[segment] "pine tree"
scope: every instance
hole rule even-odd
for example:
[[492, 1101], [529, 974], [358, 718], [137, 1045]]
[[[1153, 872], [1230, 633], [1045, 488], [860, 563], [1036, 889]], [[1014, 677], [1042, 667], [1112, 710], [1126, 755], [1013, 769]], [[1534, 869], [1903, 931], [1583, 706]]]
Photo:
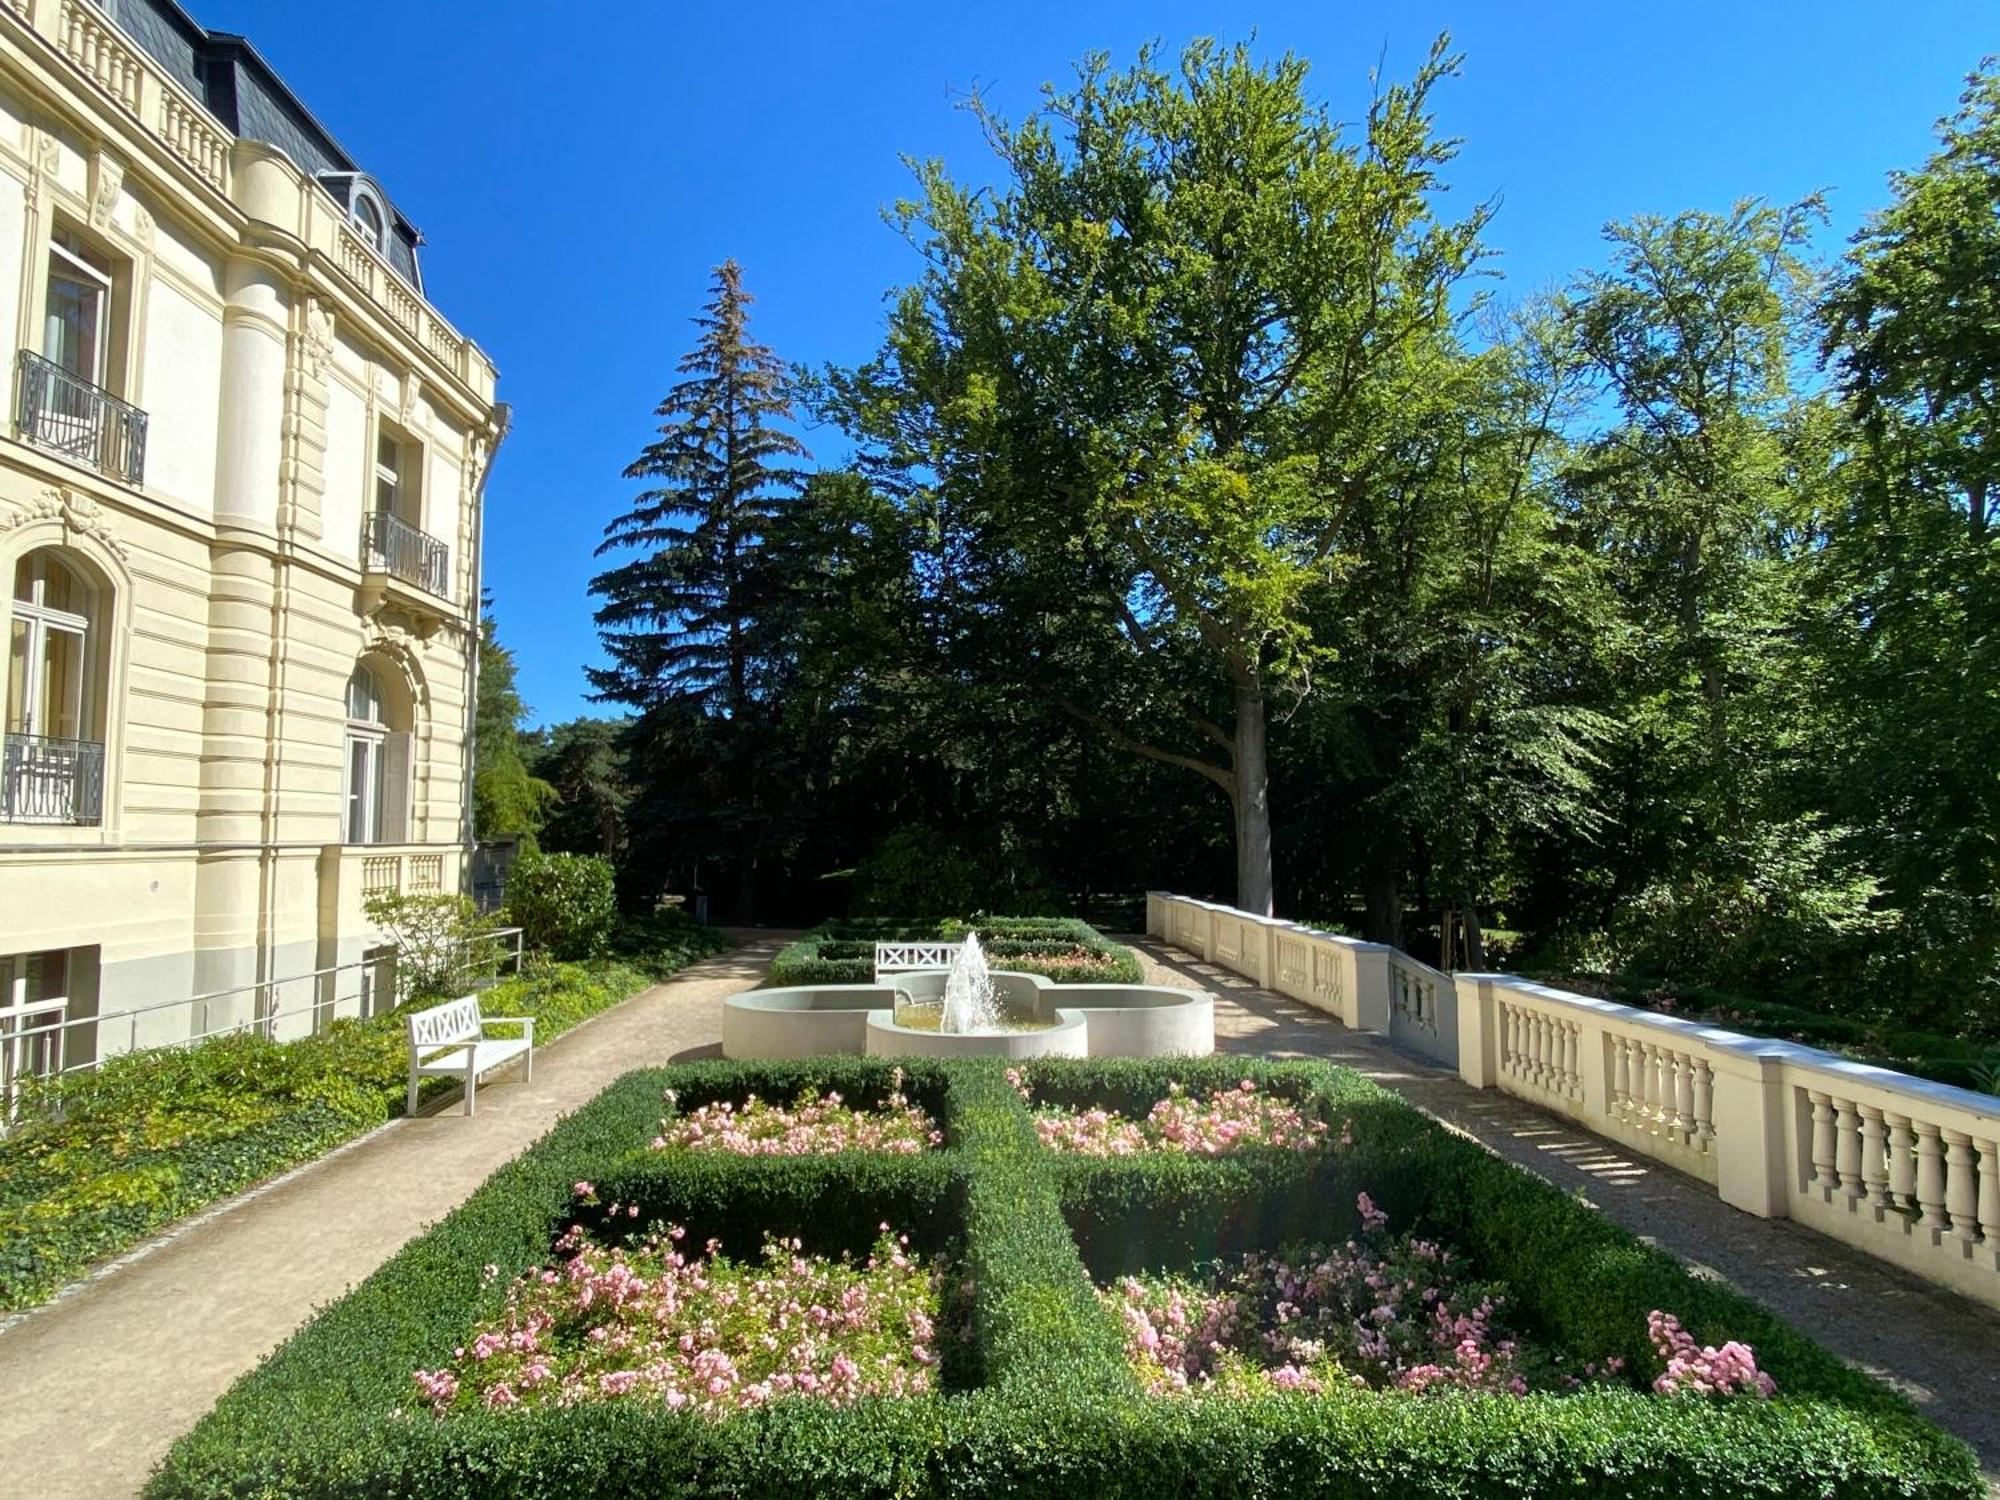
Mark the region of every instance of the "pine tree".
[[712, 297], [695, 322], [701, 337], [677, 367], [681, 378], [658, 407], [658, 435], [626, 471], [627, 478], [651, 481], [626, 513], [611, 521], [597, 553], [632, 552], [638, 556], [597, 576], [591, 591], [605, 601], [595, 616], [611, 665], [588, 672], [598, 699], [631, 705], [643, 717], [675, 718], [695, 710], [714, 720], [731, 808], [716, 810], [736, 831], [739, 917], [748, 914], [758, 826], [755, 755], [759, 673], [753, 645], [757, 563], [766, 530], [779, 509], [797, 492], [805, 449], [782, 425], [793, 417], [789, 373], [772, 349], [751, 339], [740, 267], [731, 259], [716, 270]]

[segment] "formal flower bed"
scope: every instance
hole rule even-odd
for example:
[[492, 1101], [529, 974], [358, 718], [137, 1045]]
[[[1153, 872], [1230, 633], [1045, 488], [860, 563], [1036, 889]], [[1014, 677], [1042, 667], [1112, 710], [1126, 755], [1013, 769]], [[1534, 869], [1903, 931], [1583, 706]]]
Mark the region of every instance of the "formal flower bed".
[[[906, 1154], [940, 1146], [944, 1137], [932, 1118], [903, 1094], [901, 1069], [897, 1069], [888, 1096], [876, 1107], [865, 1109], [849, 1106], [838, 1091], [802, 1091], [790, 1106], [777, 1105], [750, 1093], [740, 1105], [728, 1100], [709, 1103], [680, 1116], [669, 1116], [652, 1142], [654, 1149], [714, 1150], [743, 1155], [800, 1156], [859, 1150]], [[670, 1108], [678, 1102], [673, 1090], [664, 1095]]]
[[692, 1256], [683, 1249], [684, 1231], [676, 1226], [627, 1246], [605, 1247], [573, 1227], [557, 1244], [560, 1263], [514, 1280], [501, 1315], [479, 1325], [443, 1366], [412, 1372], [420, 1401], [438, 1416], [465, 1409], [506, 1410], [624, 1399], [719, 1416], [791, 1395], [842, 1405], [867, 1396], [908, 1396], [931, 1390], [936, 1363], [935, 1326], [942, 1276], [938, 1261], [918, 1259], [886, 1224], [866, 1262], [804, 1255], [800, 1240], [766, 1240], [760, 1263], [742, 1265], [722, 1255], [714, 1239]]
[[[1307, 1114], [1294, 1101], [1260, 1090], [1247, 1077], [1232, 1088], [1215, 1090], [1200, 1098], [1187, 1094], [1177, 1082], [1141, 1121], [1105, 1108], [1073, 1109], [1053, 1106], [1037, 1109], [1034, 1118], [1039, 1140], [1050, 1149], [1092, 1156], [1123, 1156], [1146, 1151], [1174, 1151], [1213, 1156], [1255, 1147], [1308, 1151], [1324, 1148], [1328, 1141], [1328, 1124]], [[1027, 1098], [1031, 1097], [1019, 1070], [1008, 1070], [1008, 1081]]]
[[[1981, 1499], [1977, 1461], [1890, 1392], [1721, 1285], [1700, 1279], [1590, 1210], [1339, 1068], [1233, 1059], [1028, 1063], [1019, 1078], [1037, 1103], [1112, 1115], [1180, 1144], [1095, 1155], [1046, 1149], [1025, 1094], [987, 1062], [906, 1062], [906, 1085], [946, 1135], [939, 1150], [649, 1150], [666, 1090], [732, 1133], [755, 1095], [798, 1115], [898, 1093], [893, 1065], [864, 1057], [763, 1064], [696, 1063], [630, 1075], [563, 1123], [240, 1382], [169, 1454], [147, 1489], [152, 1498], [506, 1493], [522, 1500], [809, 1494], [972, 1500], [1031, 1494], [1138, 1500], [1193, 1493], [1261, 1500], [1360, 1492], [1437, 1497], [1618, 1494], [1632, 1500], [1759, 1494]], [[1233, 1134], [1323, 1149], [1219, 1150], [1219, 1125], [1251, 1119]]]

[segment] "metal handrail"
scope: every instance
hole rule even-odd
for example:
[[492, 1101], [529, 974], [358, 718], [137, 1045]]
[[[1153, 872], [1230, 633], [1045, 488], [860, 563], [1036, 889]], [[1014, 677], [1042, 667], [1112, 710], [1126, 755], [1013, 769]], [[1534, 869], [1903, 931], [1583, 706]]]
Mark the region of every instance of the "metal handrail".
[[[338, 975], [352, 971], [379, 969], [394, 958], [355, 960], [187, 997], [105, 1014], [75, 1017], [3, 1032], [0, 1041], [17, 1042], [46, 1035], [63, 1038], [62, 1059], [57, 1075], [96, 1070], [114, 1058], [166, 1047], [184, 1047], [227, 1035], [255, 1032], [274, 1038], [280, 1022], [289, 1017], [312, 1012], [315, 1033], [341, 1017], [341, 1007], [351, 1004], [354, 1017], [361, 1018], [361, 987], [342, 995]], [[139, 1042], [141, 1019], [164, 1012], [201, 1007], [199, 1021], [188, 1034], [163, 1043], [143, 1045]], [[523, 929], [511, 926], [477, 934], [466, 940], [467, 949], [490, 943], [501, 948], [492, 961], [497, 968], [511, 961], [512, 973], [520, 974], [524, 960]], [[108, 1053], [101, 1045], [92, 1047], [92, 1056], [82, 1061], [69, 1061], [68, 1033], [95, 1027], [100, 1044], [105, 1030], [122, 1024], [126, 1027], [125, 1048]], [[211, 1026], [210, 1010], [214, 1003], [247, 994], [255, 996], [249, 1016]], [[11, 1079], [5, 1089], [3, 1120], [12, 1119], [22, 1079]], [[304, 1004], [286, 1005], [286, 987], [309, 983], [308, 998]], [[47, 1013], [55, 1006], [31, 1004], [25, 1010]], [[472, 959], [461, 959], [461, 967], [472, 967]], [[0, 1013], [0, 1022], [12, 1018]]]
[[19, 356], [20, 377], [16, 422], [18, 436], [135, 485], [143, 482], [149, 414], [32, 350], [22, 349]]
[[92, 826], [102, 822], [105, 746], [99, 742], [8, 733], [0, 750], [0, 822]]
[[371, 512], [364, 523], [364, 543], [371, 569], [377, 568], [440, 597], [449, 597], [449, 546], [388, 511]]

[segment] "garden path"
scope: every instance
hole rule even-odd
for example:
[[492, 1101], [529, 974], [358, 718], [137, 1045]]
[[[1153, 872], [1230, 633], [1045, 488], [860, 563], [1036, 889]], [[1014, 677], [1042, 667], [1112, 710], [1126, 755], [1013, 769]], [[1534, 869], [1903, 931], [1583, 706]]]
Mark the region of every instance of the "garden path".
[[1696, 1274], [1720, 1279], [1770, 1309], [1825, 1347], [1901, 1391], [1938, 1425], [1968, 1441], [1978, 1453], [1993, 1494], [2000, 1492], [2000, 1313], [1899, 1271], [1785, 1219], [1761, 1219], [1721, 1203], [1709, 1187], [1510, 1097], [1464, 1084], [1457, 1074], [1391, 1045], [1381, 1036], [1349, 1030], [1330, 1017], [1185, 952], [1145, 938], [1120, 937], [1139, 951], [1151, 983], [1195, 984], [1215, 994], [1218, 1049], [1261, 1056], [1323, 1058], [1350, 1066], [1496, 1153], [1568, 1191], [1689, 1266]]
[[134, 1496], [175, 1437], [193, 1425], [228, 1387], [305, 1322], [469, 1195], [487, 1177], [626, 1070], [719, 1051], [722, 998], [757, 984], [787, 934], [755, 933], [738, 946], [599, 1014], [537, 1053], [532, 1083], [506, 1071], [478, 1090], [478, 1114], [464, 1119], [455, 1093], [321, 1160], [198, 1216], [0, 1334], [0, 1493], [58, 1500]]

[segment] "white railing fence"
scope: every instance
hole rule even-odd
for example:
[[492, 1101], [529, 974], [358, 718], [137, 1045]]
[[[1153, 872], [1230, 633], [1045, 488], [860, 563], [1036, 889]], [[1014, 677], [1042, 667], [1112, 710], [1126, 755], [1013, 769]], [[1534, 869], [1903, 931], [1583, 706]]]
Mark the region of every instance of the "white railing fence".
[[1504, 974], [1443, 974], [1397, 950], [1157, 891], [1146, 898], [1149, 934], [1334, 1016], [1352, 1028], [1375, 1031], [1453, 1068], [1471, 1085], [1508, 1093], [1713, 1185], [1724, 1201], [1757, 1215], [1789, 1218], [1988, 1304], [2000, 1307], [2000, 1097], [1938, 1084], [1796, 1044], [1755, 1037], [1551, 988]]
[[[164, 1047], [183, 1047], [227, 1035], [252, 1033], [283, 1042], [326, 1031], [335, 1020], [363, 1018], [392, 1010], [396, 1003], [393, 953], [104, 1014], [70, 1015], [65, 999], [0, 1009], [0, 1133], [17, 1118], [24, 1092], [38, 1079], [98, 1069], [119, 1056]], [[457, 969], [465, 975], [521, 971], [523, 956], [521, 928], [503, 928], [468, 938]]]

